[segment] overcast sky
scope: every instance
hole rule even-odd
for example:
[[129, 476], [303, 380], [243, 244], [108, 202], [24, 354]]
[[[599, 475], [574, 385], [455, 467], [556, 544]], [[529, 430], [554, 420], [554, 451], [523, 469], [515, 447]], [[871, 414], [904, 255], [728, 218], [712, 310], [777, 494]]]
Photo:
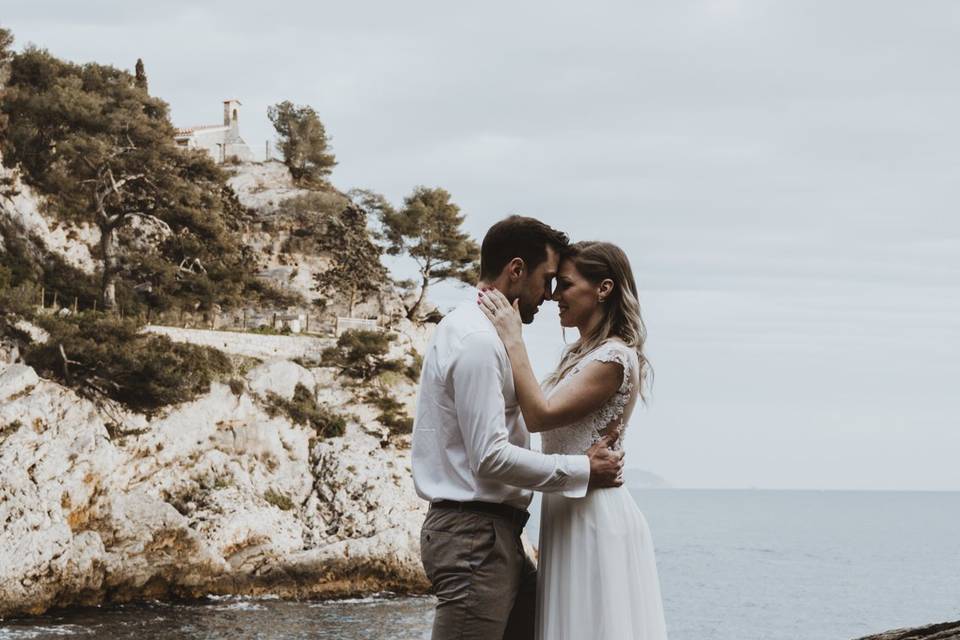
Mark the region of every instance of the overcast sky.
[[[21, 45], [32, 42], [64, 58], [133, 67], [137, 56], [144, 59], [152, 93], [168, 101], [177, 126], [218, 123], [224, 98], [241, 99], [240, 131], [259, 158], [272, 134], [266, 106], [286, 99], [313, 106], [324, 120], [339, 162], [332, 179], [338, 188], [371, 187], [397, 202], [417, 184], [445, 187], [467, 215], [467, 229], [479, 239], [491, 223], [512, 212], [537, 216], [581, 239], [614, 240], [629, 254], [639, 283], [657, 384], [650, 407], [634, 416], [627, 439], [628, 465], [649, 469], [684, 487], [960, 489], [960, 393], [960, 74], [960, 4], [950, 0], [909, 3], [888, 1], [522, 2], [256, 2], [33, 2], [4, 5], [2, 19]], [[539, 372], [550, 370], [562, 345], [555, 304], [548, 303], [527, 333]], [[473, 294], [444, 286], [437, 297], [444, 307]]]

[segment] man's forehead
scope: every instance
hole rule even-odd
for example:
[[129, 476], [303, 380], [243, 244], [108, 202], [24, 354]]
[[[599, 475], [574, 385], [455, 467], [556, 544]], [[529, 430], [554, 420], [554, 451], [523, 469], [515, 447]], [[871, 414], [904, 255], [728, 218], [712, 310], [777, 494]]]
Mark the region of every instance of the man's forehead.
[[559, 264], [559, 254], [552, 246], [548, 245], [546, 246], [547, 258], [544, 264], [544, 272], [546, 276], [552, 277], [556, 276]]

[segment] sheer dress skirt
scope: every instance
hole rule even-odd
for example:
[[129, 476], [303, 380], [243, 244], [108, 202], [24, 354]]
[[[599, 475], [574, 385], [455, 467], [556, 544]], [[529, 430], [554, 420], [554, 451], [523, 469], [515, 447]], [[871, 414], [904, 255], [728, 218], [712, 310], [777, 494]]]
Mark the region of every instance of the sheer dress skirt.
[[666, 631], [652, 538], [645, 518], [627, 489], [620, 487], [590, 491], [585, 498], [573, 499], [557, 494], [543, 494], [540, 535], [537, 608], [537, 640], [667, 640]]

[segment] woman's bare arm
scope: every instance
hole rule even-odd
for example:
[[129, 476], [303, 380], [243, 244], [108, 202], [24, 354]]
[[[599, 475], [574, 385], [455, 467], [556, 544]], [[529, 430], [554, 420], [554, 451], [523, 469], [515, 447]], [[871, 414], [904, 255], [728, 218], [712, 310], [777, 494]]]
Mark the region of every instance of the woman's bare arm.
[[542, 432], [573, 423], [602, 407], [619, 389], [624, 373], [622, 366], [612, 362], [591, 362], [578, 373], [575, 383], [564, 385], [548, 398], [544, 394], [534, 374], [522, 337], [522, 324], [516, 304], [510, 305], [500, 291], [493, 290], [484, 293], [480, 301], [481, 308], [494, 325], [498, 332], [510, 358], [517, 398], [528, 430], [532, 432]]

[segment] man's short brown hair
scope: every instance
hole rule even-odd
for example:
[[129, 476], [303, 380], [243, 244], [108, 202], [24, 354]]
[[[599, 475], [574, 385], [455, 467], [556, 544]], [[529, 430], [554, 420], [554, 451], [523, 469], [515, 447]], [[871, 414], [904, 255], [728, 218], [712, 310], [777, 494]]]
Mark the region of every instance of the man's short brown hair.
[[547, 259], [546, 247], [549, 245], [562, 256], [570, 243], [567, 235], [534, 218], [512, 215], [493, 225], [486, 234], [481, 245], [481, 280], [495, 280], [511, 260], [518, 257], [522, 259], [530, 272]]

